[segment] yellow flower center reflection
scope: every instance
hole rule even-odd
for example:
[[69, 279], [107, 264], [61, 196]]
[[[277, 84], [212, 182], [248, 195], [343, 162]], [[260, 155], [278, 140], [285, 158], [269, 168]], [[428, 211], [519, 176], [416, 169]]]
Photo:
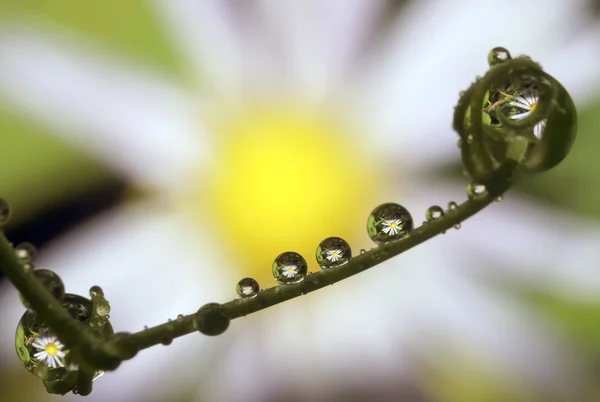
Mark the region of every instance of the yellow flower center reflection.
[[[309, 270], [316, 271], [315, 251], [320, 241], [327, 237], [336, 236], [346, 239], [353, 247], [355, 254], [369, 243], [364, 222], [377, 201], [377, 193], [382, 177], [376, 169], [377, 157], [368, 154], [368, 136], [355, 134], [349, 125], [332, 117], [333, 113], [321, 114], [294, 106], [269, 104], [260, 106], [217, 123], [213, 130], [218, 142], [215, 161], [209, 168], [202, 171], [203, 178], [201, 198], [194, 211], [203, 229], [218, 236], [217, 240], [228, 259], [223, 267], [237, 267], [239, 276], [251, 276], [258, 280], [262, 287], [268, 287], [275, 283], [271, 270], [272, 262], [281, 252], [292, 251], [300, 253], [308, 262]], [[205, 208], [198, 208], [201, 202]]]

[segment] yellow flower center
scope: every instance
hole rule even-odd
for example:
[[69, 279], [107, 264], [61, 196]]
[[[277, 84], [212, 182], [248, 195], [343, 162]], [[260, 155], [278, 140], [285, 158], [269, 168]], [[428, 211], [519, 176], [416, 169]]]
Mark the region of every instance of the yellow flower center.
[[533, 112], [537, 106], [537, 102], [534, 102], [530, 104], [530, 111]]
[[47, 354], [53, 356], [57, 354], [59, 350], [54, 342], [50, 342], [45, 346], [45, 350]]
[[394, 221], [394, 223], [393, 221], [390, 225], [391, 228], [395, 228], [399, 225], [396, 224], [398, 223]]
[[320, 241], [327, 237], [338, 236], [346, 239], [356, 251], [369, 244], [365, 229], [365, 220], [377, 201], [381, 201], [380, 184], [385, 180], [375, 168], [378, 157], [368, 154], [368, 136], [355, 134], [349, 125], [333, 118], [333, 112], [318, 113], [295, 105], [263, 104], [239, 114], [229, 114], [225, 120], [217, 121], [212, 131], [219, 142], [214, 163], [208, 168], [203, 168], [198, 175], [202, 180], [196, 188], [200, 188], [199, 194], [187, 198], [194, 216], [202, 230], [218, 236], [216, 244], [223, 244], [223, 254], [227, 256], [227, 266], [242, 268], [238, 275], [255, 277], [263, 287], [275, 283], [270, 267], [276, 256], [285, 251], [294, 251], [302, 254], [310, 266], [316, 267], [315, 250]]

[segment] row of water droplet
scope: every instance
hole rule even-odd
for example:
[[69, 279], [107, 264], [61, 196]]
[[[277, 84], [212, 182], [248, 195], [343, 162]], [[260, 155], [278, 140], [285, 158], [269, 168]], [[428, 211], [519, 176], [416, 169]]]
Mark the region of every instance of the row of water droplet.
[[[394, 203], [386, 203], [375, 208], [369, 216], [367, 222], [367, 230], [370, 238], [379, 245], [407, 237], [413, 231], [413, 219], [409, 211], [401, 205]], [[283, 253], [276, 257], [272, 265], [272, 273], [277, 283], [285, 285], [298, 283], [304, 280], [309, 271], [306, 259], [296, 252], [289, 251]], [[330, 237], [320, 242], [316, 250], [316, 260], [321, 269], [325, 270], [341, 266], [347, 263], [352, 257], [351, 247], [344, 239], [337, 237]], [[252, 278], [243, 278], [237, 283], [236, 292], [242, 298], [249, 298], [257, 296], [260, 290], [258, 282]], [[454, 210], [459, 206], [456, 202], [450, 201], [446, 212], [442, 207], [435, 205], [428, 208], [425, 214], [426, 220], [424, 224], [441, 219], [450, 211]], [[470, 183], [465, 190], [470, 200], [476, 201], [485, 199], [488, 193], [484, 185], [477, 183]], [[459, 229], [461, 224], [457, 223], [454, 228]], [[361, 254], [365, 253], [365, 250], [361, 250]]]

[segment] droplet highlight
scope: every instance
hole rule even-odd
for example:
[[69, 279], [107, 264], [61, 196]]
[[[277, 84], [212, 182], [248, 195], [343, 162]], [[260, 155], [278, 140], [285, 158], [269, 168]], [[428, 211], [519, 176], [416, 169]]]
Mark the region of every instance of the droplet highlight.
[[469, 199], [474, 200], [479, 200], [484, 199], [487, 194], [487, 189], [484, 184], [475, 183], [471, 183], [467, 185], [466, 192]]
[[33, 244], [26, 242], [23, 243], [21, 243], [15, 247], [15, 253], [18, 259], [25, 263], [32, 263], [35, 259], [37, 255], [37, 249]]
[[441, 218], [445, 215], [443, 208], [437, 205], [432, 205], [434, 206], [429, 207], [426, 212], [426, 218], [427, 222], [429, 222], [437, 220]]
[[323, 240], [318, 246], [316, 252], [316, 258], [319, 265], [322, 269], [327, 269], [337, 267], [345, 264], [352, 258], [351, 247], [344, 239], [337, 237], [330, 237]]
[[239, 296], [243, 298], [249, 298], [257, 296], [260, 289], [258, 282], [252, 278], [242, 278], [238, 283], [236, 287], [236, 291]]
[[490, 67], [504, 62], [512, 59], [510, 52], [506, 48], [502, 47], [494, 47], [488, 54], [488, 63]]
[[304, 279], [308, 272], [307, 262], [300, 254], [293, 252], [284, 252], [275, 259], [272, 266], [272, 273], [277, 282], [281, 284], [291, 284], [300, 282]]
[[413, 220], [411, 215], [405, 207], [395, 203], [387, 203], [379, 206], [373, 210], [367, 221], [367, 230], [370, 237], [376, 244], [384, 244], [388, 242], [404, 238], [409, 235], [413, 228]]

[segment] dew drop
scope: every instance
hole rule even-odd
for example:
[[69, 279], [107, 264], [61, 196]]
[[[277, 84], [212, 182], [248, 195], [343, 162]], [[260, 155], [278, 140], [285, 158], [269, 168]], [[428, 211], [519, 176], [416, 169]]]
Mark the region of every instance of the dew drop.
[[366, 252], [366, 250], [365, 249], [361, 249], [360, 252], [360, 254], [365, 254]]
[[472, 144], [474, 140], [474, 139], [473, 135], [469, 134], [467, 137], [467, 142], [468, 144]]
[[503, 196], [501, 195], [497, 197], [496, 197], [495, 201], [497, 202], [501, 202], [503, 200]]
[[34, 245], [30, 243], [25, 242], [21, 243], [15, 247], [15, 252], [18, 259], [25, 263], [30, 263], [34, 261], [37, 255], [37, 250]]
[[166, 346], [169, 345], [173, 342], [173, 339], [169, 337], [166, 337], [161, 340], [161, 344]]
[[11, 216], [11, 212], [10, 207], [7, 201], [1, 198], [0, 199], [0, 227], [4, 226], [5, 225], [9, 222]]
[[255, 279], [251, 278], [242, 278], [238, 283], [236, 287], [236, 291], [239, 296], [243, 298], [249, 298], [257, 296], [260, 289], [260, 287], [258, 283]]
[[275, 259], [272, 266], [272, 273], [277, 282], [281, 284], [291, 284], [301, 282], [307, 274], [308, 270], [306, 261], [300, 254], [293, 252], [284, 252]]
[[226, 331], [230, 324], [230, 318], [227, 314], [224, 307], [220, 304], [216, 303], [208, 303], [199, 309], [194, 318], [194, 325], [197, 330], [202, 333], [209, 336], [214, 336], [219, 335]]
[[405, 207], [395, 203], [386, 203], [375, 208], [368, 218], [367, 225], [367, 230], [370, 237], [376, 244], [383, 244], [390, 241], [401, 239], [409, 235], [413, 228], [413, 220], [411, 215]]
[[[57, 274], [50, 270], [46, 269], [37, 269], [32, 271], [38, 281], [40, 281], [43, 285], [56, 299], [61, 300], [65, 297], [65, 288], [63, 283], [61, 279]], [[28, 301], [20, 294], [20, 299], [22, 303], [27, 309], [31, 309]]]
[[148, 330], [149, 328], [147, 325], [143, 327], [144, 330]]
[[172, 322], [172, 318], [171, 320], [170, 318], [166, 321], [171, 322]]
[[512, 59], [510, 52], [506, 48], [502, 47], [494, 47], [488, 54], [488, 63], [491, 67], [496, 65]]
[[352, 257], [350, 245], [345, 240], [338, 237], [330, 237], [323, 240], [318, 246], [316, 252], [316, 258], [319, 265], [322, 269], [332, 268], [346, 264], [350, 259]]
[[104, 293], [101, 287], [96, 285], [94, 285], [89, 289], [89, 293], [91, 297], [100, 296], [104, 296]]
[[455, 202], [454, 201], [450, 201], [447, 206], [447, 207], [449, 211], [455, 210], [458, 206], [459, 205]]
[[426, 216], [427, 222], [429, 222], [440, 219], [441, 218], [445, 215], [444, 210], [439, 206], [435, 205], [430, 207], [429, 207], [426, 212]]
[[458, 223], [454, 225], [454, 228], [457, 230], [461, 228], [461, 224], [459, 223]]
[[184, 318], [184, 315], [182, 314], [178, 314], [177, 317], [178, 320], [180, 320]]
[[462, 149], [463, 142], [462, 138], [460, 138], [458, 139], [456, 144], [459, 149]]
[[469, 183], [471, 184], [467, 185], [466, 192], [469, 199], [474, 200], [479, 200], [484, 198], [487, 194], [487, 190], [485, 186], [485, 185], [477, 183]]

